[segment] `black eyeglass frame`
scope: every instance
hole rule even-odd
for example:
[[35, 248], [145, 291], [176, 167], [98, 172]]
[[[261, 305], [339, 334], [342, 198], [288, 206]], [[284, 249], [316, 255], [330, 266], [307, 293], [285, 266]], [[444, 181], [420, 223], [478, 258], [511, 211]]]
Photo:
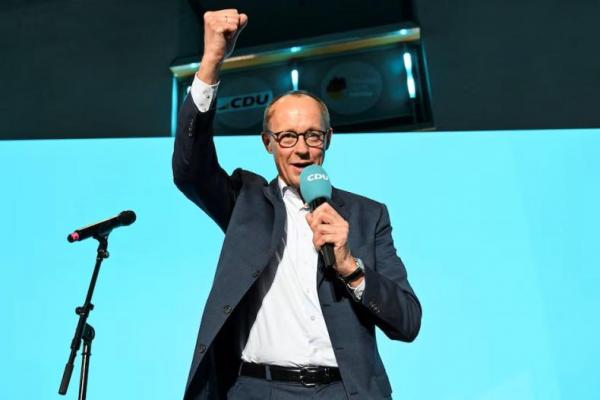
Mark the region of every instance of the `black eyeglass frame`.
[[[291, 148], [295, 146], [298, 142], [300, 136], [302, 136], [307, 146], [312, 148], [327, 149], [328, 147], [328, 135], [332, 132], [332, 128], [329, 128], [325, 131], [315, 129], [311, 129], [306, 131], [302, 133], [298, 133], [292, 130], [285, 130], [277, 132], [266, 131], [265, 133], [274, 138], [275, 141], [283, 148]], [[282, 145], [280, 141], [280, 135], [284, 133], [288, 133], [293, 134], [297, 137], [293, 145], [287, 146]], [[322, 142], [318, 145], [312, 145], [308, 143], [306, 135], [315, 132], [322, 134]]]

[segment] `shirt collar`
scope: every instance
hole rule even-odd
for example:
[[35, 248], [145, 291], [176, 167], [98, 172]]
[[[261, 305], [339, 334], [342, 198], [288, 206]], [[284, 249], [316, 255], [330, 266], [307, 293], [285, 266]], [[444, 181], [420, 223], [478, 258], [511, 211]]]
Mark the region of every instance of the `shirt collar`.
[[286, 194], [291, 197], [294, 201], [301, 205], [300, 209], [309, 208], [304, 207], [304, 201], [301, 196], [298, 189], [286, 184], [281, 177], [278, 177], [278, 185], [281, 192], [282, 199], [286, 197]]
[[286, 184], [281, 177], [278, 176], [278, 184], [282, 197], [283, 198], [288, 190], [297, 195], [298, 195], [298, 191], [294, 188], [293, 187]]

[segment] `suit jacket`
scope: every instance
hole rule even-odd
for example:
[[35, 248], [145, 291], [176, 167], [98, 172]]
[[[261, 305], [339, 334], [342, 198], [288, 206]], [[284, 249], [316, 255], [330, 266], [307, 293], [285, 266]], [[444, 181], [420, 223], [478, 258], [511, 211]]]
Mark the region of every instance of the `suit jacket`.
[[[219, 165], [212, 137], [212, 122], [215, 110], [200, 114], [189, 95], [180, 109], [173, 158], [174, 182], [179, 189], [211, 217], [226, 232], [212, 287], [204, 309], [185, 393], [184, 400], [223, 399], [236, 377], [241, 355], [260, 304], [272, 281], [277, 267], [271, 260], [284, 233], [286, 218], [285, 208], [276, 179], [269, 184], [264, 177], [238, 168], [229, 176]], [[420, 329], [421, 306], [407, 280], [406, 270], [393, 245], [389, 217], [385, 205], [366, 198], [333, 188], [331, 204], [349, 224], [349, 245], [354, 256], [362, 259], [366, 269], [366, 285], [360, 302], [354, 299], [346, 286], [329, 271], [325, 271], [320, 259], [317, 279], [319, 300], [348, 399], [390, 399], [391, 388], [376, 346], [375, 327], [379, 327], [390, 339], [413, 341]]]

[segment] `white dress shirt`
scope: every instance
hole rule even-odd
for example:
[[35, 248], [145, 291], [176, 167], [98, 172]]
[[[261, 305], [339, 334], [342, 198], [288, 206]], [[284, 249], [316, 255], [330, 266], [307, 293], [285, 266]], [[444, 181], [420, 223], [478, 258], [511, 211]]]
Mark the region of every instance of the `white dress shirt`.
[[[293, 367], [302, 366], [329, 366], [338, 367], [322, 312], [317, 291], [317, 276], [318, 254], [312, 242], [313, 234], [305, 218], [308, 210], [296, 189], [286, 185], [279, 177], [278, 181], [286, 211], [286, 234], [273, 262], [277, 264], [276, 272], [272, 283], [262, 302], [242, 353], [242, 359], [247, 362]], [[192, 98], [199, 111], [204, 112], [209, 110], [216, 97], [218, 84], [208, 85], [195, 77], [191, 90]], [[364, 280], [355, 288], [351, 288], [354, 296], [358, 301], [361, 297], [365, 286]]]
[[306, 366], [310, 365], [329, 366], [337, 366], [337, 364], [321, 309], [317, 291], [317, 274], [318, 254], [312, 242], [312, 232], [305, 218], [308, 211], [298, 193], [278, 179], [286, 211], [286, 231], [283, 255], [278, 253], [275, 260], [278, 264], [274, 279], [270, 288], [266, 294], [251, 329], [247, 343], [242, 353], [242, 360], [249, 362], [287, 366]]
[[219, 83], [212, 85], [207, 84], [195, 76], [190, 90], [190, 93], [194, 102], [194, 103], [200, 112], [207, 112], [210, 108], [213, 102], [216, 98], [216, 94], [218, 89]]

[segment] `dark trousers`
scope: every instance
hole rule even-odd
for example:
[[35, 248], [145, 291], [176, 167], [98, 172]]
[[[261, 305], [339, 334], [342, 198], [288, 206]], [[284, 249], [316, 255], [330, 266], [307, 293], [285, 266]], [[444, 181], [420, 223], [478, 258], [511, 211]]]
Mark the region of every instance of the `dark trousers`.
[[293, 383], [269, 380], [243, 376], [239, 376], [227, 395], [227, 400], [286, 400], [301, 399], [324, 400], [348, 400], [343, 385], [340, 380], [326, 385], [320, 385], [313, 387], [306, 387], [299, 383]]

